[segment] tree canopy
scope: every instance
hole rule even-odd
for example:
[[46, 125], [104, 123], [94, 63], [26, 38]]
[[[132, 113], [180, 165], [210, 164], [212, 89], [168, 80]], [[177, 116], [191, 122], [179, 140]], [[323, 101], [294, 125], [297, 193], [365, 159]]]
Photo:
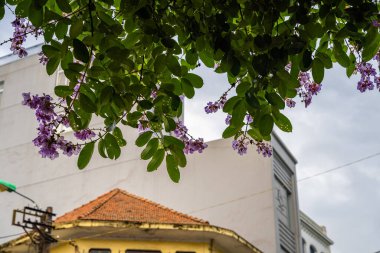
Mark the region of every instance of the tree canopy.
[[[3, 19], [5, 7], [13, 10], [16, 18], [12, 24], [15, 29], [14, 37], [10, 39], [12, 51], [22, 57], [28, 55], [22, 45], [27, 35], [43, 36], [45, 42], [42, 48], [40, 63], [46, 64], [46, 73], [52, 75], [60, 65], [69, 81], [68, 85], [60, 84], [54, 88], [59, 100], [47, 95], [39, 96], [24, 92], [24, 104], [35, 110], [39, 122], [38, 137], [32, 141], [39, 147], [41, 156], [54, 159], [60, 152], [67, 155], [78, 154], [78, 166], [81, 170], [88, 165], [96, 145], [99, 153], [103, 158], [117, 159], [126, 143], [119, 126], [123, 124], [140, 130], [140, 134], [134, 144], [143, 148], [141, 158], [150, 161], [146, 170], [155, 171], [165, 159], [169, 177], [177, 183], [180, 178], [179, 167], [186, 167], [186, 154], [203, 151], [207, 146], [201, 138], [193, 138], [178, 117], [182, 114], [183, 98], [193, 99], [196, 90], [203, 87], [203, 79], [192, 71], [201, 66], [211, 68], [217, 73], [223, 73], [231, 86], [216, 102], [209, 102], [205, 107], [205, 113], [212, 113], [222, 109], [227, 115], [223, 138], [233, 137], [232, 147], [240, 154], [247, 153], [247, 145], [254, 145], [259, 153], [265, 156], [272, 156], [271, 146], [265, 141], [269, 141], [274, 125], [286, 132], [292, 131], [291, 122], [282, 112], [286, 106], [295, 107], [297, 96], [306, 108], [311, 102], [313, 96], [320, 92], [325, 70], [331, 68], [335, 62], [346, 69], [347, 77], [358, 72], [362, 76], [356, 88], [362, 92], [376, 88], [380, 90], [380, 79], [370, 61], [373, 57], [380, 62], [379, 7], [378, 1], [340, 0], [299, 1], [287, 0], [104, 0], [0, 0], [0, 18]], [[71, 127], [80, 144], [65, 140], [59, 129], [60, 125]], [[89, 128], [93, 115], [104, 118], [104, 127], [96, 129]]]

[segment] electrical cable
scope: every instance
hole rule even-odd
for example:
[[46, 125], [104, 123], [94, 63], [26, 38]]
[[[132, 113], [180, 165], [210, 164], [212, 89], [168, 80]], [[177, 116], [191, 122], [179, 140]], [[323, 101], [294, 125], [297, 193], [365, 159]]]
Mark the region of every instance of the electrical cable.
[[367, 160], [380, 155], [380, 152], [373, 154], [359, 159], [345, 164], [339, 166], [331, 169], [329, 169], [325, 171], [320, 172], [313, 175], [302, 178], [297, 181], [300, 182], [325, 174], [341, 169], [357, 163], [361, 162], [365, 160]]

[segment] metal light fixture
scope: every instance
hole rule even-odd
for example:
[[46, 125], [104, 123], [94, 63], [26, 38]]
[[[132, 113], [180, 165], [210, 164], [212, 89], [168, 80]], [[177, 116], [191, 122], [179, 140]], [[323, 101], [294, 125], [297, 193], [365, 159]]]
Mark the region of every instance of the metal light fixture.
[[16, 191], [16, 186], [14, 184], [7, 182], [3, 180], [0, 180], [0, 192], [8, 191], [9, 192], [13, 192], [30, 201], [35, 205], [37, 206], [37, 203], [35, 201], [28, 197]]

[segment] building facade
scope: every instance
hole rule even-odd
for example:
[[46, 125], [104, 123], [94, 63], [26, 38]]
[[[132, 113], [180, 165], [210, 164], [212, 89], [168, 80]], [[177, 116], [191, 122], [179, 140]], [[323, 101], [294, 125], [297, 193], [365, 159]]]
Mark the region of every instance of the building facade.
[[302, 251], [304, 253], [331, 253], [330, 246], [333, 245], [333, 242], [327, 235], [326, 227], [318, 225], [317, 223], [304, 213], [301, 210], [300, 213], [301, 235]]
[[[122, 188], [177, 210], [209, 221], [213, 224], [233, 230], [264, 252], [301, 253], [301, 245], [296, 176], [296, 160], [281, 141], [277, 135], [273, 133], [272, 144], [275, 154], [270, 158], [265, 158], [253, 151], [244, 156], [240, 156], [231, 149], [231, 140], [218, 140], [209, 142], [208, 147], [203, 154], [194, 154], [188, 157], [188, 166], [181, 171], [181, 180], [178, 185], [171, 182], [164, 167], [150, 173], [146, 172], [147, 162], [140, 159], [141, 149], [131, 144], [123, 149], [121, 157], [117, 161], [106, 160], [95, 154], [86, 170], [79, 171], [76, 166], [76, 158], [60, 157], [53, 161], [41, 158], [32, 142], [36, 135], [37, 124], [33, 111], [21, 105], [21, 92], [31, 92], [32, 94], [53, 93], [57, 80], [62, 81], [59, 73], [47, 76], [43, 65], [38, 64], [38, 55], [31, 53], [29, 57], [19, 60], [12, 59], [12, 56], [0, 58], [0, 82], [3, 88], [0, 99], [0, 126], [4, 130], [0, 132], [0, 149], [1, 179], [17, 184], [19, 191], [34, 199], [40, 206], [52, 206], [59, 215], [115, 187]], [[4, 218], [0, 219], [0, 236], [15, 234], [21, 231], [10, 225], [12, 210], [27, 205], [27, 201], [15, 195], [3, 193], [1, 197], [5, 205], [0, 205], [0, 212]], [[126, 139], [132, 144], [139, 134], [133, 129], [125, 127], [121, 129]], [[94, 118], [92, 125], [96, 126], [101, 123]], [[40, 48], [36, 47], [33, 51], [37, 53]]]
[[[55, 219], [55, 229], [47, 233], [40, 229], [29, 234], [0, 246], [0, 252], [24, 253], [31, 252], [37, 247], [37, 252], [63, 253], [78, 252], [101, 253], [114, 253], [118, 252], [133, 253], [235, 253], [263, 253], [233, 231], [211, 225], [207, 222], [173, 210], [119, 189], [115, 189], [92, 201], [73, 210]], [[41, 238], [50, 238], [49, 243]], [[33, 243], [31, 238], [38, 238]]]

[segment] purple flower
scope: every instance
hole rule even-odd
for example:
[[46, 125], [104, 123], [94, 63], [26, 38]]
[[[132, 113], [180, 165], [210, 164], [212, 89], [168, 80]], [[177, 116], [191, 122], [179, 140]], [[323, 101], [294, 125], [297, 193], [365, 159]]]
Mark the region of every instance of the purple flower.
[[149, 126], [149, 122], [145, 115], [143, 115], [138, 121], [138, 131], [141, 133], [148, 131], [150, 131], [151, 130]]
[[288, 98], [285, 100], [286, 102], [287, 107], [292, 108], [294, 108], [296, 104], [297, 103], [293, 100], [289, 98]]
[[26, 39], [28, 33], [35, 34], [36, 37], [42, 34], [42, 30], [38, 29], [37, 29], [28, 22], [23, 18], [16, 17], [16, 19], [12, 22], [11, 23], [14, 28], [14, 31], [11, 46], [10, 48], [13, 53], [13, 54], [17, 54], [20, 58], [22, 58], [28, 55], [28, 54], [24, 47], [22, 46]]
[[380, 66], [380, 50], [379, 50], [376, 55], [375, 55], [373, 59], [377, 61]]
[[203, 138], [201, 138], [195, 139], [188, 134], [188, 130], [186, 126], [184, 126], [183, 122], [179, 121], [175, 130], [173, 131], [176, 137], [183, 141], [184, 145], [185, 143], [184, 152], [186, 154], [192, 154], [197, 151], [200, 153], [202, 153], [204, 149], [208, 147], [208, 145], [204, 143], [204, 142]]
[[217, 102], [208, 102], [205, 108], [204, 108], [206, 113], [208, 114], [210, 113], [214, 113], [218, 111], [219, 107], [219, 103]]
[[367, 90], [373, 90], [374, 88], [374, 84], [372, 80], [371, 80], [373, 76], [374, 80], [374, 81], [377, 87], [378, 87], [378, 79], [376, 71], [373, 67], [371, 63], [364, 62], [357, 64], [355, 70], [361, 74], [361, 77], [357, 85], [357, 89], [362, 93], [366, 91]]
[[243, 155], [247, 153], [248, 146], [249, 142], [250, 141], [243, 137], [238, 140], [233, 140], [232, 144], [232, 148], [237, 151], [239, 155]]
[[380, 24], [378, 20], [373, 20], [372, 23], [373, 26], [376, 27], [380, 27]]
[[257, 142], [256, 145], [258, 154], [262, 153], [261, 154], [265, 157], [269, 157], [272, 156], [272, 149], [271, 145], [261, 142]]
[[82, 129], [84, 130], [76, 131], [74, 134], [74, 135], [77, 139], [85, 141], [84, 140], [90, 139], [96, 136], [96, 135], [92, 130], [88, 129]]
[[176, 136], [177, 137], [182, 140], [188, 140], [187, 134], [188, 130], [186, 126], [185, 127], [182, 121], [179, 121], [177, 124], [176, 129], [173, 131]]
[[[310, 74], [307, 72], [299, 72], [298, 78], [300, 86], [297, 90], [298, 94], [301, 98], [301, 102], [305, 102], [305, 107], [307, 107], [311, 104], [313, 95], [317, 95], [321, 90], [322, 85], [314, 82], [310, 79]], [[295, 102], [289, 101], [290, 102], [286, 101], [288, 107], [295, 106]]]
[[228, 114], [225, 120], [225, 124], [228, 125], [230, 125], [230, 123], [232, 116]]
[[199, 138], [197, 139], [190, 139], [184, 142], [185, 144], [184, 153], [187, 154], [192, 154], [197, 151], [199, 152], [197, 153], [202, 153], [204, 149], [208, 147], [208, 145], [204, 143], [204, 142], [203, 138]]
[[245, 118], [247, 122], [247, 124], [249, 124], [253, 122], [253, 120], [252, 116], [248, 114], [248, 116], [247, 114]]
[[79, 154], [81, 149], [79, 145], [76, 145], [74, 144], [70, 141], [65, 140], [63, 136], [60, 136], [57, 140], [57, 145], [63, 152], [63, 154], [69, 156], [69, 157], [73, 155], [77, 155]]
[[41, 64], [46, 65], [49, 59], [47, 59], [49, 58], [45, 56], [43, 52], [40, 52], [38, 55], [40, 56], [39, 61]]
[[380, 92], [380, 76], [376, 76], [374, 79], [374, 81], [376, 85], [377, 89], [379, 89]]
[[357, 89], [362, 93], [364, 93], [367, 89], [369, 90], [373, 90], [374, 86], [373, 82], [369, 79], [362, 79], [358, 82], [357, 87]]

